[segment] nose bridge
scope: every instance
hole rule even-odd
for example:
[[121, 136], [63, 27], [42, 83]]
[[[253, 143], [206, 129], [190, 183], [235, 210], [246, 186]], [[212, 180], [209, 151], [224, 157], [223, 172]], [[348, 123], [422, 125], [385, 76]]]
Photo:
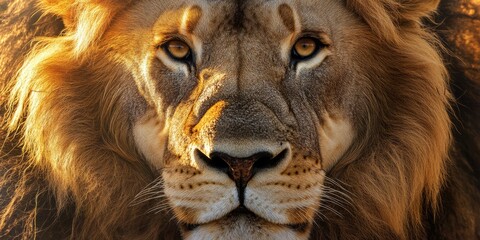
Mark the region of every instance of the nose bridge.
[[[255, 37], [238, 33], [236, 45], [225, 48], [226, 54], [232, 61], [228, 65], [222, 65], [217, 62], [211, 70], [203, 70], [200, 76], [202, 85], [201, 92], [195, 103], [194, 115], [197, 120], [195, 130], [198, 134], [199, 144], [204, 145], [210, 149], [205, 152], [225, 152], [234, 157], [248, 157], [258, 152], [264, 151], [279, 154], [275, 145], [286, 141], [286, 126], [292, 126], [294, 122], [293, 116], [291, 116], [287, 102], [280, 92], [280, 76], [283, 68], [269, 64], [267, 50], [253, 49]], [[246, 37], [250, 41], [238, 41]]]
[[206, 112], [202, 117], [205, 121], [201, 121], [197, 127], [202, 131], [212, 131], [209, 135], [214, 134], [213, 139], [217, 141], [228, 139], [244, 140], [261, 139], [274, 139], [279, 137], [281, 130], [281, 124], [274, 112], [262, 103], [251, 98], [246, 98], [242, 96], [232, 96], [219, 101]]
[[294, 120], [290, 113], [287, 101], [281, 92], [280, 87], [279, 72], [272, 72], [273, 66], [266, 67], [256, 65], [257, 61], [246, 61], [240, 57], [240, 61], [245, 61], [237, 67], [239, 67], [238, 71], [233, 71], [203, 70], [200, 75], [200, 80], [202, 84], [201, 92], [196, 100], [194, 111], [195, 117], [198, 119], [204, 118], [207, 113], [216, 105], [222, 105], [221, 114], [217, 127], [222, 132], [227, 132], [235, 135], [228, 126], [236, 126], [238, 130], [237, 133], [241, 130], [256, 137], [264, 137], [265, 132], [271, 132], [272, 123], [279, 123], [279, 118], [287, 124], [293, 125]]
[[[274, 79], [270, 79], [266, 66], [259, 66], [257, 60], [247, 59], [243, 56], [238, 56], [238, 65], [228, 65], [233, 69], [229, 70], [224, 67], [207, 68], [201, 71], [199, 76], [201, 84], [200, 88], [200, 92], [195, 104], [194, 111], [195, 117], [198, 119], [204, 118], [207, 114], [216, 105], [215, 111], [221, 113], [216, 126], [219, 132], [225, 132], [233, 136], [242, 132], [250, 134], [256, 137], [264, 137], [265, 132], [271, 132], [272, 121], [278, 120], [276, 115], [283, 117], [289, 114], [285, 111], [288, 107], [280, 92], [279, 87]], [[235, 125], [237, 132], [230, 127]], [[221, 110], [218, 109], [218, 105], [222, 105]]]
[[234, 96], [219, 101], [209, 108], [194, 127], [197, 141], [196, 145], [207, 155], [214, 152], [221, 152], [226, 153], [233, 157], [242, 158], [249, 157], [254, 154], [260, 152], [269, 152], [273, 154], [278, 154], [285, 147], [284, 144], [286, 139], [285, 130], [282, 124], [271, 110], [261, 103], [252, 99], [245, 98], [238, 96]]
[[[197, 100], [195, 112], [197, 116], [201, 116], [213, 105], [217, 102], [229, 98], [241, 98], [259, 101], [266, 105], [273, 110], [284, 116], [288, 115], [285, 111], [288, 107], [280, 92], [281, 84], [285, 72], [285, 68], [281, 63], [280, 55], [278, 53], [277, 45], [264, 40], [268, 38], [261, 32], [255, 32], [255, 34], [240, 29], [233, 31], [228, 35], [222, 35], [225, 41], [215, 41], [214, 46], [223, 50], [221, 51], [214, 51], [205, 63], [204, 68], [199, 75], [201, 84], [202, 92]], [[252, 8], [250, 14], [255, 11]], [[276, 104], [271, 104], [272, 100]], [[255, 31], [260, 29], [253, 28]]]

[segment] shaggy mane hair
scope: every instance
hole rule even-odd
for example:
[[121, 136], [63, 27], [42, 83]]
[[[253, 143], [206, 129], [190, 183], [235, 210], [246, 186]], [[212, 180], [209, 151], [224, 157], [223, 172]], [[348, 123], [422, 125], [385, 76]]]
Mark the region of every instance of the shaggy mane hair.
[[[13, 48], [0, 55], [3, 92], [1, 96], [4, 128], [2, 135], [4, 144], [0, 161], [0, 193], [7, 198], [0, 199], [0, 237], [28, 239], [36, 238], [121, 239], [175, 239], [180, 237], [172, 213], [167, 210], [158, 214], [148, 213], [150, 202], [132, 205], [132, 198], [157, 177], [143, 160], [127, 130], [131, 128], [120, 107], [125, 88], [118, 79], [128, 76], [129, 71], [102, 52], [106, 50], [97, 44], [115, 16], [130, 5], [132, 1], [110, 0], [41, 0], [36, 7], [24, 0], [16, 0], [3, 5], [2, 43]], [[375, 35], [365, 36], [370, 44], [361, 54], [366, 66], [352, 66], [369, 70], [371, 74], [367, 80], [375, 87], [359, 105], [365, 107], [368, 114], [360, 121], [366, 130], [358, 134], [363, 138], [347, 153], [347, 157], [329, 172], [330, 177], [344, 183], [345, 190], [349, 192], [354, 205], [346, 209], [331, 205], [343, 218], [326, 210], [324, 218], [317, 220], [312, 235], [312, 239], [422, 239], [433, 234], [474, 239], [479, 219], [480, 200], [474, 171], [468, 171], [468, 159], [458, 151], [452, 137], [451, 96], [437, 38], [425, 28], [419, 19], [429, 16], [438, 4], [437, 0], [422, 1], [418, 0], [346, 0], [346, 6], [368, 24]], [[376, 51], [384, 65], [374, 66], [372, 51]], [[461, 213], [467, 223], [456, 228], [454, 224], [459, 222]], [[477, 208], [477, 213], [467, 213]]]

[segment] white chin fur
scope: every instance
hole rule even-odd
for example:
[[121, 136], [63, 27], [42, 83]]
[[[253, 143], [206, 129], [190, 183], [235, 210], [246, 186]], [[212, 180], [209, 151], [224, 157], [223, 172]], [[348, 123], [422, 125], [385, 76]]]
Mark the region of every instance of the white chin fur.
[[308, 239], [308, 234], [300, 234], [286, 227], [276, 226], [265, 226], [244, 216], [239, 216], [238, 218], [225, 220], [224, 222], [214, 223], [200, 226], [185, 235], [185, 240], [209, 240], [213, 239], [232, 240], [250, 240], [254, 239], [263, 240], [297, 240]]

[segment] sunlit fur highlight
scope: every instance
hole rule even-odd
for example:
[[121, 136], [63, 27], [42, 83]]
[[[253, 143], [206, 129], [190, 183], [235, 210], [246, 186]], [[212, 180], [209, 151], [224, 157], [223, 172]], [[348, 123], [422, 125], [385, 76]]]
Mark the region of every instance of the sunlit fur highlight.
[[[347, 5], [366, 21], [375, 34], [365, 35], [365, 52], [358, 54], [363, 57], [364, 66], [354, 66], [366, 69], [368, 78], [364, 78], [375, 88], [357, 105], [366, 106], [368, 114], [359, 121], [365, 125], [365, 132], [358, 134], [368, 138], [356, 140], [356, 147], [349, 152], [345, 160], [337, 164], [329, 175], [347, 184], [354, 203], [353, 214], [346, 212], [343, 220], [327, 212], [326, 223], [330, 230], [317, 233], [329, 239], [341, 236], [342, 239], [383, 239], [387, 238], [404, 239], [418, 239], [425, 233], [422, 226], [423, 216], [427, 211], [435, 212], [438, 205], [438, 196], [444, 182], [451, 136], [450, 130], [451, 126], [448, 113], [451, 97], [449, 91], [446, 70], [437, 51], [439, 44], [434, 36], [422, 27], [419, 17], [427, 16], [437, 5], [439, 1], [408, 1], [404, 5], [413, 4], [416, 10], [405, 8], [398, 1], [347, 1]], [[377, 59], [372, 59], [371, 51], [378, 51]]]
[[[8, 223], [19, 224], [11, 219], [23, 196], [31, 196], [30, 191], [40, 195], [45, 192], [53, 192], [59, 213], [63, 211], [64, 207], [73, 205], [75, 210], [71, 230], [71, 237], [81, 239], [149, 239], [159, 235], [159, 231], [167, 227], [170, 220], [169, 214], [144, 214], [148, 209], [147, 204], [131, 206], [133, 198], [145, 185], [153, 180], [151, 173], [134, 148], [133, 139], [127, 135], [128, 121], [119, 107], [124, 88], [117, 79], [122, 78], [123, 71], [99, 59], [94, 67], [87, 62], [100, 56], [89, 56], [89, 51], [108, 25], [114, 11], [121, 8], [117, 5], [107, 5], [107, 0], [98, 5], [93, 3], [84, 4], [79, 0], [78, 22], [61, 37], [40, 39], [25, 61], [12, 85], [5, 88], [10, 92], [8, 102], [8, 126], [10, 137], [20, 136], [23, 148], [25, 162], [19, 162], [20, 182], [14, 198], [0, 216], [0, 229], [9, 228]], [[32, 168], [40, 172], [49, 186], [28, 186], [28, 182], [33, 180]], [[23, 224], [34, 226], [36, 207], [35, 206]], [[26, 229], [23, 237], [30, 238], [35, 236], [37, 229]], [[99, 68], [109, 69], [108, 74], [95, 74]]]
[[[140, 162], [131, 138], [124, 130], [129, 128], [127, 120], [118, 106], [122, 93], [122, 89], [115, 80], [120, 77], [120, 72], [113, 68], [108, 76], [103, 75], [97, 76], [82, 73], [78, 67], [87, 65], [74, 57], [73, 50], [60, 39], [44, 40], [35, 50], [23, 67], [10, 98], [10, 104], [14, 108], [10, 124], [11, 132], [18, 131], [23, 137], [22, 141], [24, 152], [28, 154], [29, 163], [43, 171], [49, 184], [48, 189], [54, 192], [59, 211], [72, 200], [77, 208], [78, 221], [82, 222], [81, 228], [73, 230], [72, 235], [82, 239], [90, 238], [97, 239], [109, 238], [120, 232], [122, 237], [137, 237], [144, 239], [158, 235], [158, 230], [165, 220], [160, 217], [155, 221], [145, 221], [146, 217], [139, 213], [146, 211], [144, 206], [129, 207], [133, 198], [152, 177], [144, 164]], [[102, 65], [90, 67], [110, 68], [113, 66]], [[141, 226], [147, 223], [152, 227], [147, 229]]]
[[[176, 230], [168, 225], [169, 213], [145, 215], [147, 203], [132, 206], [131, 201], [153, 177], [134, 147], [133, 140], [127, 133], [127, 122], [121, 108], [123, 82], [117, 80], [125, 77], [128, 70], [112, 64], [101, 56], [89, 55], [95, 45], [116, 13], [128, 5], [128, 1], [76, 1], [73, 9], [63, 1], [43, 0], [44, 10], [64, 16], [67, 29], [63, 37], [41, 39], [28, 56], [12, 86], [8, 86], [8, 128], [12, 138], [15, 134], [21, 138], [25, 161], [19, 161], [18, 171], [23, 173], [14, 197], [0, 216], [0, 229], [4, 228], [20, 198], [32, 193], [54, 192], [59, 212], [67, 205], [76, 206], [71, 236], [81, 239], [135, 239], [152, 239], [161, 234], [166, 237]], [[439, 191], [444, 181], [450, 141], [450, 122], [448, 114], [450, 95], [446, 83], [446, 72], [436, 48], [436, 38], [421, 27], [420, 18], [429, 15], [439, 1], [429, 1], [425, 4], [411, 0], [412, 9], [402, 7], [398, 0], [347, 0], [347, 6], [367, 23], [374, 34], [364, 36], [363, 66], [351, 66], [354, 70], [366, 73], [364, 81], [375, 87], [358, 103], [368, 113], [356, 123], [366, 129], [343, 161], [338, 163], [331, 171], [330, 176], [345, 183], [354, 204], [350, 213], [338, 208], [344, 218], [325, 211], [325, 218], [317, 220], [318, 228], [314, 229], [315, 236], [333, 239], [340, 236], [346, 239], [379, 238], [412, 239], [422, 235], [422, 217], [425, 205], [434, 212], [437, 205]], [[26, 186], [34, 177], [32, 168], [39, 169], [49, 187], [30, 188]], [[34, 235], [37, 228], [25, 229], [26, 238]], [[377, 51], [382, 61], [372, 59], [370, 51]], [[27, 221], [33, 221], [35, 209], [27, 213]], [[96, 72], [110, 72], [101, 76]], [[395, 60], [390, 56], [403, 56]], [[375, 65], [381, 61], [385, 65]]]

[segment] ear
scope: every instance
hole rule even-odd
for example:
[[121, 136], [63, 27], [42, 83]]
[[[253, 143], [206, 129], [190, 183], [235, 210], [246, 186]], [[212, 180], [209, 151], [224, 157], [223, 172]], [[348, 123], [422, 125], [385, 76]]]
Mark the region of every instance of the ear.
[[420, 27], [421, 25], [422, 18], [430, 16], [437, 8], [440, 0], [346, 0], [347, 7], [364, 19], [368, 25], [372, 28], [374, 32], [387, 39], [389, 38], [394, 39], [398, 37], [398, 31], [404, 28]]
[[39, 4], [42, 9], [47, 12], [61, 17], [62, 18], [66, 28], [66, 36], [71, 37], [74, 42], [74, 51], [77, 56], [84, 52], [101, 37], [110, 24], [112, 19], [121, 11], [133, 1], [131, 0], [40, 0]]

